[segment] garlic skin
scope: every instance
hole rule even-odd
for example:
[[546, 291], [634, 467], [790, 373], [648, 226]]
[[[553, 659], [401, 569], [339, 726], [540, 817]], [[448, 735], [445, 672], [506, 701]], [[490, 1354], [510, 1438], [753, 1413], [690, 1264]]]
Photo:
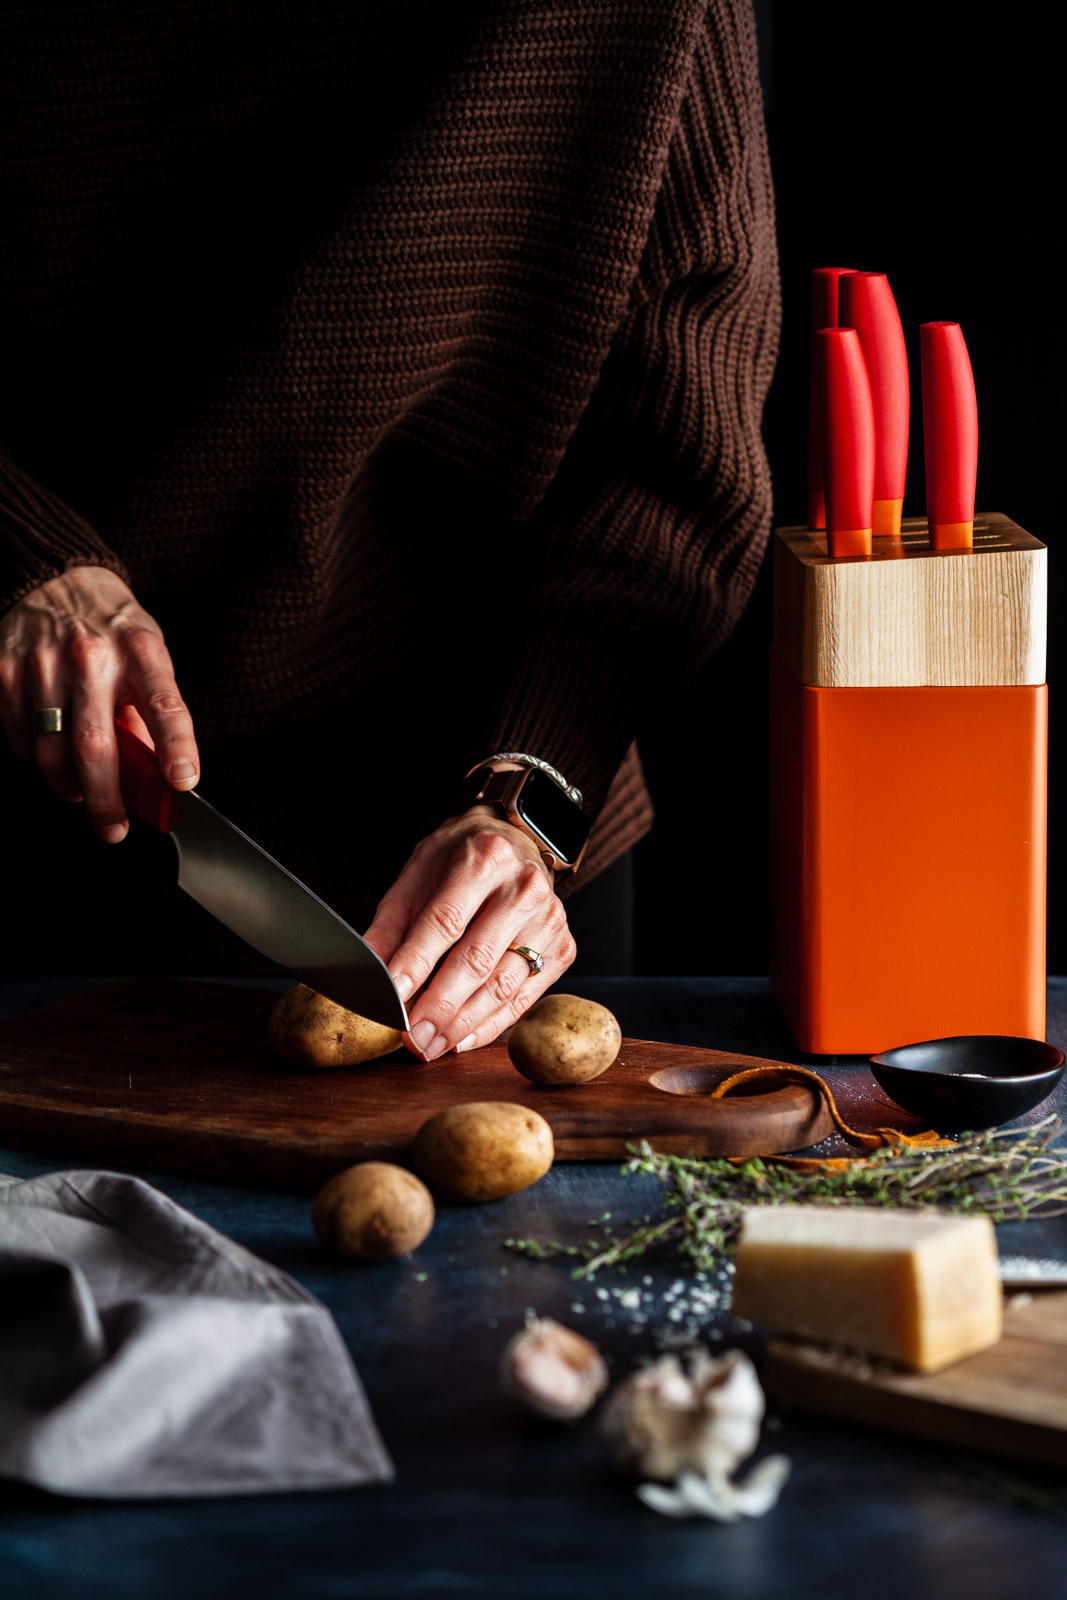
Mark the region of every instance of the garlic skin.
[[600, 1353], [589, 1340], [551, 1319], [530, 1317], [525, 1326], [509, 1342], [502, 1354], [500, 1368], [501, 1381], [505, 1391], [539, 1414], [558, 1420], [575, 1420], [586, 1414], [608, 1384], [608, 1370]]
[[622, 1382], [608, 1399], [601, 1425], [621, 1464], [645, 1476], [675, 1485], [671, 1490], [645, 1483], [636, 1492], [649, 1507], [669, 1516], [703, 1516], [732, 1522], [742, 1515], [762, 1515], [773, 1507], [790, 1468], [787, 1459], [778, 1455], [760, 1463], [741, 1484], [731, 1481], [735, 1470], [756, 1448], [766, 1403], [750, 1359], [741, 1351], [729, 1351], [716, 1360], [700, 1347], [692, 1352], [686, 1372], [676, 1356], [668, 1355]]

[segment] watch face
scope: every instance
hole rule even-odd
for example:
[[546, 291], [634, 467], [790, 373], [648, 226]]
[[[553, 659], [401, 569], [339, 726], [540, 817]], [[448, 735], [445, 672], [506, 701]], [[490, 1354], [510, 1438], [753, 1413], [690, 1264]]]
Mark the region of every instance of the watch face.
[[563, 863], [571, 864], [577, 860], [589, 835], [589, 822], [579, 806], [565, 793], [555, 781], [537, 769], [532, 769], [528, 775], [519, 792], [516, 802], [516, 811], [525, 824], [533, 830]]

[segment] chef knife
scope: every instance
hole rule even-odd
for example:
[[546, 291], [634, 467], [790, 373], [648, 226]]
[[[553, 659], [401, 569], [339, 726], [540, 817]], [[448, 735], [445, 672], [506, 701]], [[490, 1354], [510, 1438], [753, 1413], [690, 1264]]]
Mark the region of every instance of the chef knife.
[[873, 514], [873, 535], [899, 540], [906, 480], [910, 418], [909, 370], [905, 340], [894, 296], [885, 273], [865, 271], [843, 275], [840, 280], [837, 326], [857, 329], [870, 377], [875, 419], [875, 472]]
[[344, 1007], [385, 1026], [407, 1031], [407, 1013], [385, 964], [373, 949], [318, 897], [194, 791], [174, 791], [164, 779], [153, 750], [116, 719], [122, 793], [129, 813], [172, 837], [179, 856], [178, 886], [244, 941], [304, 983]]
[[838, 327], [816, 331], [816, 368], [822, 413], [827, 549], [831, 558], [871, 556], [872, 542], [875, 460], [875, 420], [870, 380], [858, 333], [855, 329]]
[[920, 325], [920, 341], [928, 527], [932, 549], [972, 549], [978, 446], [978, 421], [974, 379], [966, 344], [959, 323], [935, 322]]

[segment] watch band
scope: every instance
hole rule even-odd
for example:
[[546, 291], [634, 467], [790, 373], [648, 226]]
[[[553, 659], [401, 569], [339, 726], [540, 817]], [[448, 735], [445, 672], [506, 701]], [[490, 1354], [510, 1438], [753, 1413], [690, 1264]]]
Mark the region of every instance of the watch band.
[[496, 761], [512, 761], [534, 767], [550, 776], [578, 806], [584, 805], [582, 793], [576, 786], [568, 784], [566, 779], [561, 772], [542, 759], [522, 752], [499, 752], [482, 760], [471, 769], [471, 773]]

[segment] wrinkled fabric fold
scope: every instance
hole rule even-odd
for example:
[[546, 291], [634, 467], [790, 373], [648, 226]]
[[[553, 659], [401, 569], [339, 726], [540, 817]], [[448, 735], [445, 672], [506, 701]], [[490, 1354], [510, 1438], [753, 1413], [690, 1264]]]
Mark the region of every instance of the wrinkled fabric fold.
[[70, 1170], [23, 1181], [0, 1178], [0, 1474], [68, 1495], [111, 1497], [193, 1496], [342, 1488], [393, 1480], [393, 1470], [350, 1356], [328, 1311], [288, 1277], [203, 1223], [138, 1178], [105, 1172]]

